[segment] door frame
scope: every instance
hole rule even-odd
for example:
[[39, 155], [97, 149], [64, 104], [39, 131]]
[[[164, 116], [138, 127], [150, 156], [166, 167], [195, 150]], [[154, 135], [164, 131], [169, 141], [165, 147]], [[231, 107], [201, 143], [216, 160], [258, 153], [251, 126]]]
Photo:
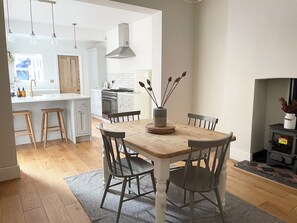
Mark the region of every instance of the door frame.
[[80, 95], [84, 95], [84, 81], [82, 73], [82, 57], [81, 53], [62, 53], [56, 52], [55, 57], [56, 57], [55, 62], [56, 60], [56, 66], [55, 64], [56, 68], [57, 74], [58, 85], [60, 86], [59, 70], [58, 63], [58, 58], [59, 54], [61, 56], [78, 56], [79, 62], [79, 68], [80, 84]]

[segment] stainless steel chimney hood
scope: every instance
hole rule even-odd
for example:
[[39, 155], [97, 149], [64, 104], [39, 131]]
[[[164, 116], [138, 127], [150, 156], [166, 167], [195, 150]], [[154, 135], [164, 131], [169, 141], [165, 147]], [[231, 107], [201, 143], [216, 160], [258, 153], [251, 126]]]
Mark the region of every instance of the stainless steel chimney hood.
[[116, 49], [106, 55], [107, 58], [113, 58], [120, 59], [124, 58], [135, 57], [136, 56], [134, 52], [130, 49], [129, 44], [129, 25], [126, 23], [122, 23], [118, 25], [119, 41], [119, 48]]

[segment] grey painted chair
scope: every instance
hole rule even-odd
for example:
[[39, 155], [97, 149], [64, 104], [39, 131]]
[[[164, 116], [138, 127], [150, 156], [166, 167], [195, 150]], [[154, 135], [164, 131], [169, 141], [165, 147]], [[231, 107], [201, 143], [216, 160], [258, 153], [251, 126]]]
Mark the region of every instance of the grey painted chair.
[[[110, 188], [116, 185], [122, 184], [122, 186], [116, 222], [118, 222], [120, 215], [123, 202], [128, 201], [132, 199], [140, 197], [152, 192], [156, 192], [155, 182], [154, 175], [153, 171], [154, 169], [153, 165], [142, 159], [138, 157], [130, 156], [127, 151], [124, 141], [125, 136], [125, 132], [114, 132], [108, 131], [103, 129], [103, 125], [101, 123], [100, 128], [101, 134], [103, 139], [105, 156], [107, 160], [109, 176], [106, 184], [105, 189], [101, 203], [100, 207], [102, 208], [107, 194]], [[150, 174], [153, 186], [153, 190], [147, 192], [135, 194], [135, 196], [124, 199], [125, 192], [126, 188], [133, 192], [131, 188], [127, 187], [127, 182], [129, 182], [134, 178], [142, 176], [146, 174]], [[112, 177], [116, 177], [117, 179], [121, 179], [121, 181], [112, 185], [111, 184]], [[119, 144], [125, 152], [121, 156], [120, 157]]]
[[[203, 128], [214, 131], [217, 123], [218, 123], [218, 119], [213, 117], [200, 115], [191, 113], [188, 113], [188, 125], [193, 125], [198, 127]], [[186, 190], [184, 190], [184, 203], [186, 203]], [[202, 158], [206, 163], [206, 156], [205, 154]], [[185, 163], [188, 160], [184, 160]]]
[[119, 113], [112, 113], [108, 115], [108, 119], [109, 118], [111, 123], [123, 122], [128, 121], [139, 120], [139, 117], [141, 112], [140, 110], [136, 110], [136, 111], [123, 112]]
[[[123, 112], [119, 113], [112, 113], [108, 115], [108, 119], [109, 118], [111, 123], [115, 123], [122, 122], [138, 120], [140, 119], [139, 117], [141, 112], [140, 110], [136, 110], [136, 111]], [[128, 154], [132, 156], [137, 156], [140, 155], [136, 152], [132, 150], [127, 148]], [[123, 152], [122, 149], [121, 152]]]
[[[222, 205], [218, 188], [219, 180], [220, 175], [224, 161], [226, 153], [232, 138], [233, 133], [231, 133], [227, 136], [219, 140], [189, 140], [188, 145], [190, 148], [190, 153], [188, 157], [186, 165], [182, 168], [176, 169], [170, 172], [168, 187], [170, 182], [181, 188], [190, 192], [190, 203], [182, 206], [183, 207], [190, 205], [191, 215], [191, 222], [194, 222], [194, 203], [196, 203], [206, 199], [219, 208], [220, 212], [223, 221], [224, 223], [223, 210]], [[216, 196], [217, 203], [208, 198], [204, 193], [214, 191]], [[194, 193], [198, 193], [204, 198], [194, 202]], [[205, 153], [206, 155], [206, 163], [202, 162], [202, 158]], [[191, 162], [193, 161], [193, 157], [197, 157], [195, 162]], [[198, 154], [193, 155], [194, 152]]]
[[214, 131], [217, 123], [218, 123], [218, 119], [216, 118], [211, 117], [207, 116], [200, 115], [189, 113], [188, 114], [188, 123], [189, 125], [193, 125], [198, 127], [203, 128]]

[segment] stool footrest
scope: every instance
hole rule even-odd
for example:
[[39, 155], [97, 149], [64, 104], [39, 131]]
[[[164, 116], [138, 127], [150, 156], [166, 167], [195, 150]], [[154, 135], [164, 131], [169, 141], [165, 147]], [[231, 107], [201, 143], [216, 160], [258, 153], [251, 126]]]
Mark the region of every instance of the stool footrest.
[[50, 132], [61, 131], [65, 131], [62, 129], [51, 129], [53, 130], [49, 130], [46, 132]]

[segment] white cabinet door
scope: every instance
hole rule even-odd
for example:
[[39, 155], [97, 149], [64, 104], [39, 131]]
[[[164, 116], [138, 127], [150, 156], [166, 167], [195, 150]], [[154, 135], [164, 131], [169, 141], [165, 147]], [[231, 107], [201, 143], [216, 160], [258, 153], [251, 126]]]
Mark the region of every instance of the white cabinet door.
[[76, 136], [90, 135], [91, 131], [91, 126], [90, 107], [89, 100], [77, 100], [75, 103], [75, 120], [76, 132]]
[[95, 117], [97, 116], [102, 117], [102, 103], [101, 90], [93, 89], [91, 89], [91, 114], [95, 116]]
[[118, 93], [118, 112], [124, 112], [133, 111], [134, 109], [134, 95], [130, 93]]

